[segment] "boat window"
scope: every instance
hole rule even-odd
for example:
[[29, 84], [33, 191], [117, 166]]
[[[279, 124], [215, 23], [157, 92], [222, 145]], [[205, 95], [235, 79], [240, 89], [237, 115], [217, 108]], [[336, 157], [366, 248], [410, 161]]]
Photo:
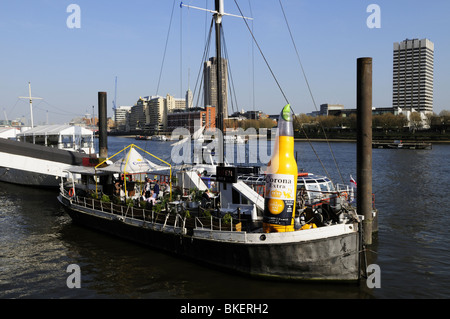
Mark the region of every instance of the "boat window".
[[47, 137], [47, 146], [56, 147], [58, 147], [58, 136], [56, 135], [50, 135], [48, 136]]
[[34, 135], [34, 143], [38, 145], [46, 145], [46, 140], [45, 136], [40, 135], [36, 135], [35, 137]]
[[322, 191], [328, 191], [328, 188], [326, 183], [321, 183], [319, 184]]
[[331, 181], [328, 181], [328, 186], [330, 191], [335, 191], [333, 184]]
[[73, 146], [73, 139], [72, 135], [62, 135], [62, 143], [64, 148], [72, 148]]
[[81, 147], [84, 148], [90, 147], [92, 144], [92, 136], [88, 135], [83, 135], [81, 138]]
[[320, 188], [318, 184], [316, 183], [307, 183], [306, 186], [306, 190], [309, 191], [308, 194], [311, 200], [312, 199], [320, 198]]

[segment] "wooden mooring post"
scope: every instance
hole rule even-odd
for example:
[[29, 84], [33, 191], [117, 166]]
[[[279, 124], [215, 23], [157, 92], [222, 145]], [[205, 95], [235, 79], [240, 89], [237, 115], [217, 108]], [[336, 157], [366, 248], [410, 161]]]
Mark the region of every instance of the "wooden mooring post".
[[373, 219], [372, 192], [372, 57], [357, 58], [357, 210], [359, 214], [364, 216], [363, 226], [364, 244], [368, 245], [372, 245]]

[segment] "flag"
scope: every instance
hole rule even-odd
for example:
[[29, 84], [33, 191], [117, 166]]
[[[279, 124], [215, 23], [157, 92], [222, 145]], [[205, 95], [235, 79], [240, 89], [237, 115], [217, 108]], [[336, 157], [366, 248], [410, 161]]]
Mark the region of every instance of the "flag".
[[350, 182], [354, 184], [356, 188], [357, 184], [353, 177], [350, 175]]

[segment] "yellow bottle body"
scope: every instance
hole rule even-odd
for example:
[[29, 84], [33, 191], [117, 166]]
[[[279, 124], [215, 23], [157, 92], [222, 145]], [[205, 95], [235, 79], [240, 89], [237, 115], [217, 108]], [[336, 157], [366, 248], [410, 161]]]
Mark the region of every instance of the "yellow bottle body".
[[265, 200], [265, 205], [263, 225], [264, 232], [287, 232], [294, 231], [295, 204], [296, 200], [297, 182], [298, 171], [297, 164], [294, 155], [294, 136], [278, 136], [274, 149], [274, 153], [268, 166], [266, 177]]

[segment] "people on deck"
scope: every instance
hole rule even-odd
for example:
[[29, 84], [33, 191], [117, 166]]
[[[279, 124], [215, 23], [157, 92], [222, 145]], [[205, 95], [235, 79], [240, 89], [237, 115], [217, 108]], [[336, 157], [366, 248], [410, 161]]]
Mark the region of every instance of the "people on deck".
[[156, 200], [159, 196], [160, 192], [160, 187], [158, 183], [158, 181], [156, 181], [155, 184], [153, 191], [154, 191], [155, 196]]
[[145, 201], [150, 202], [154, 205], [155, 203], [156, 205], [156, 197], [154, 196], [154, 192], [152, 191], [146, 191], [144, 196], [143, 196]]
[[151, 185], [150, 180], [147, 176], [145, 179], [145, 183], [143, 191], [143, 193], [144, 195], [146, 191], [151, 191]]
[[124, 201], [125, 199], [125, 192], [124, 192], [122, 183], [121, 183], [118, 181], [116, 181], [114, 187], [115, 185], [115, 187], [114, 191], [116, 196], [120, 198], [121, 201]]
[[202, 195], [201, 206], [206, 208], [211, 206], [211, 196], [208, 189], [206, 189]]

